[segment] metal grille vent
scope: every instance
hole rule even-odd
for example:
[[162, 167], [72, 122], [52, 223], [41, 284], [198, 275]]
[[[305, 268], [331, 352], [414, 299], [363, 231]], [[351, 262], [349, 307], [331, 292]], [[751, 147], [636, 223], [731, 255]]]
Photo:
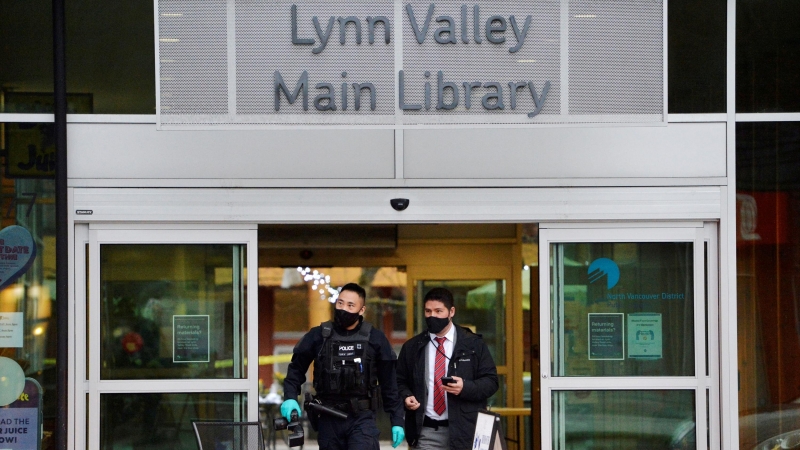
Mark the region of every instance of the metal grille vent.
[[158, 23], [159, 30], [158, 37], [160, 113], [162, 117], [177, 115], [216, 115], [228, 113], [228, 74], [226, 0], [159, 0], [158, 5], [159, 18]]
[[[275, 70], [280, 72], [282, 77], [290, 88], [294, 87], [303, 71], [307, 71], [309, 83], [309, 108], [305, 112], [300, 101], [291, 104], [281, 101], [279, 117], [291, 114], [323, 115], [342, 118], [342, 114], [367, 116], [395, 114], [394, 41], [394, 5], [392, 1], [332, 2], [328, 1], [282, 1], [266, 3], [258, 0], [236, 0], [236, 43], [237, 111], [238, 115], [275, 115], [273, 80]], [[329, 83], [334, 86], [336, 111], [318, 111], [313, 105], [313, 98], [328, 89], [315, 89], [317, 83]], [[390, 44], [385, 44], [384, 25], [376, 24], [374, 28], [374, 44], [368, 43], [368, 25], [366, 17], [384, 16], [388, 18], [392, 34]], [[370, 110], [370, 97], [366, 89], [362, 90], [359, 110], [354, 109], [356, 101], [352, 83], [373, 83], [376, 91], [376, 110]], [[291, 22], [288, 18], [292, 5], [297, 5], [297, 36], [301, 39], [315, 39], [315, 45], [292, 45]], [[356, 26], [349, 22], [345, 28], [345, 46], [340, 43], [340, 17], [356, 17], [361, 23], [361, 44], [356, 44]], [[320, 41], [312, 20], [315, 16], [324, 34], [332, 17], [333, 21], [329, 39], [323, 50], [317, 54], [312, 53], [313, 49], [320, 48]], [[347, 110], [341, 100], [342, 82], [347, 84]]]
[[663, 46], [663, 5], [661, 1], [645, 0], [634, 1], [584, 0], [569, 0], [569, 113], [574, 115], [581, 114], [630, 114], [659, 115], [664, 111]]
[[[423, 44], [418, 43], [407, 13], [403, 14], [403, 66], [405, 74], [406, 102], [424, 106], [420, 111], [405, 111], [406, 116], [432, 115], [441, 116], [443, 111], [437, 109], [438, 98], [437, 71], [442, 71], [444, 82], [454, 82], [459, 90], [460, 98], [455, 109], [447, 111], [446, 115], [499, 116], [525, 116], [536, 109], [529, 88], [520, 87], [515, 94], [515, 108], [512, 109], [509, 83], [531, 82], [539, 96], [546, 82], [551, 83], [544, 107], [539, 115], [560, 115], [560, 4], [558, 0], [529, 2], [521, 0], [480, 4], [478, 11], [478, 44], [475, 38], [475, 10], [473, 4], [455, 0], [436, 1], [428, 35]], [[477, 82], [485, 83], [498, 82], [502, 91], [504, 109], [485, 109], [482, 105], [482, 96], [497, 91], [494, 87], [477, 87], [472, 90], [470, 109], [466, 109], [465, 88], [463, 82]], [[506, 24], [505, 43], [494, 43], [487, 41], [485, 23], [492, 16], [501, 16]], [[456, 44], [438, 44], [433, 35], [446, 26], [446, 22], [436, 23], [436, 17], [450, 16], [456, 21], [455, 32]], [[532, 16], [529, 30], [522, 46], [515, 52], [508, 51], [518, 44], [510, 22], [512, 14], [520, 31], [524, 25], [527, 15]], [[431, 2], [417, 0], [404, 3], [411, 5], [419, 27], [425, 19]], [[425, 108], [424, 82], [431, 82], [431, 94], [430, 109]], [[444, 90], [444, 104], [453, 104], [453, 89]], [[463, 29], [461, 6], [466, 4], [467, 23]], [[476, 120], [462, 117], [459, 122], [473, 122]], [[481, 122], [492, 122], [492, 117], [482, 117]], [[413, 122], [421, 120], [410, 117], [406, 121]], [[492, 98], [489, 103], [494, 106], [498, 103]], [[465, 30], [468, 43], [463, 42]], [[429, 77], [425, 79], [424, 73], [429, 72]]]

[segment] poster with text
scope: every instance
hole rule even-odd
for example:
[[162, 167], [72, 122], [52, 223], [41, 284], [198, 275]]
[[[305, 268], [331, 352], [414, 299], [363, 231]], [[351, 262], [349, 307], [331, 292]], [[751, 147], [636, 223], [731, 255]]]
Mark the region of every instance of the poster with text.
[[627, 316], [627, 324], [628, 336], [627, 334], [628, 357], [635, 359], [658, 359], [662, 358], [663, 351], [662, 338], [662, 315], [658, 313], [634, 313]]
[[173, 318], [173, 362], [178, 363], [186, 363], [209, 362], [210, 335], [209, 330], [209, 315], [175, 315]]
[[23, 347], [24, 337], [23, 331], [24, 321], [24, 314], [21, 312], [8, 312], [4, 313], [0, 313], [0, 348], [19, 348]]
[[25, 387], [18, 400], [0, 409], [0, 449], [7, 450], [36, 450], [41, 448], [41, 418], [42, 388], [36, 380], [27, 377], [25, 381]]
[[588, 346], [589, 350], [588, 359], [593, 360], [624, 360], [624, 314], [620, 313], [588, 313]]

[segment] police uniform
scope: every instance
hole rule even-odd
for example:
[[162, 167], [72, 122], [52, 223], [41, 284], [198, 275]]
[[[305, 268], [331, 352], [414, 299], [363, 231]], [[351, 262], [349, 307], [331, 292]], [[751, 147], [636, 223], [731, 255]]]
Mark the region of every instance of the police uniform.
[[378, 431], [375, 420], [379, 396], [383, 402], [385, 412], [389, 414], [392, 426], [402, 427], [404, 423], [403, 405], [398, 393], [395, 368], [396, 357], [385, 335], [360, 318], [361, 322], [354, 330], [346, 330], [328, 321], [310, 330], [295, 347], [284, 383], [284, 399], [298, 399], [300, 387], [306, 380], [305, 375], [312, 361], [315, 363], [314, 376], [315, 399], [324, 405], [345, 412], [350, 416], [346, 420], [322, 414], [310, 418], [318, 433], [320, 450], [379, 450]]

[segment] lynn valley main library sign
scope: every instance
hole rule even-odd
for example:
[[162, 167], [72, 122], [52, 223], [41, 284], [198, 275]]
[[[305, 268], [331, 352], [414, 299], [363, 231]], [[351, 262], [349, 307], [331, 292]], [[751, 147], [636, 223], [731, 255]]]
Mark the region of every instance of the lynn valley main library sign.
[[220, 0], [209, 2], [158, 0], [159, 124], [239, 124], [320, 123], [324, 124], [523, 123], [663, 122], [665, 117], [664, 82], [664, 4], [660, 1], [543, 0], [498, 2], [303, 1]]

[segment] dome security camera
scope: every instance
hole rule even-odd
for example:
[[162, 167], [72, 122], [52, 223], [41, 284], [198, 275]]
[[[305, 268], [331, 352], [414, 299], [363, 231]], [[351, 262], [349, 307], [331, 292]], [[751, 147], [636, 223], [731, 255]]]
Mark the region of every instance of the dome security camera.
[[402, 211], [408, 208], [410, 201], [409, 199], [401, 198], [390, 199], [390, 203], [393, 209], [397, 211]]

